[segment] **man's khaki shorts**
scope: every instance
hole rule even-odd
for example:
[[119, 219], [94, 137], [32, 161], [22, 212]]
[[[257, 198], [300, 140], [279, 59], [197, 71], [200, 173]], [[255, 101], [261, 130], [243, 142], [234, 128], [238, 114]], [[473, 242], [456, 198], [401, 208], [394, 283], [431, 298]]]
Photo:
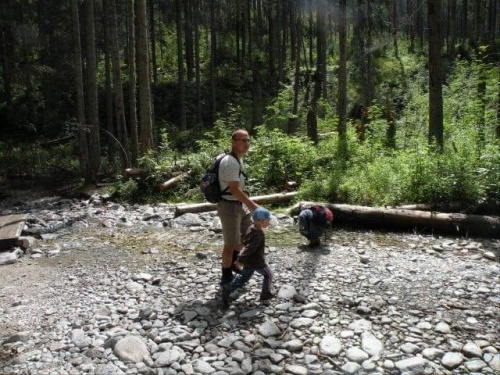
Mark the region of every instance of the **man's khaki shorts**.
[[242, 242], [242, 235], [245, 234], [252, 223], [252, 219], [251, 214], [247, 207], [238, 201], [232, 201], [222, 200], [218, 202], [217, 209], [218, 215], [221, 221], [224, 241], [224, 246], [239, 246]]

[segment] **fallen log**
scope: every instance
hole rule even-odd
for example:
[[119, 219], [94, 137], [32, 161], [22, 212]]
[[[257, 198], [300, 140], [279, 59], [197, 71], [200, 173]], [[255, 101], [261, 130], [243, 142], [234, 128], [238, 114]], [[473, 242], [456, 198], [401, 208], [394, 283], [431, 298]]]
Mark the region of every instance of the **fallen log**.
[[159, 189], [162, 191], [167, 189], [176, 184], [184, 178], [191, 172], [189, 171], [174, 177], [164, 182], [159, 185]]
[[44, 148], [48, 148], [63, 144], [67, 142], [68, 142], [74, 138], [75, 138], [75, 134], [71, 134], [55, 139], [49, 140], [40, 144]]
[[344, 223], [369, 227], [392, 229], [415, 229], [420, 231], [446, 233], [458, 235], [487, 237], [492, 238], [500, 238], [500, 217], [496, 216], [487, 216], [468, 214], [430, 212], [417, 210], [399, 209], [377, 208], [359, 206], [343, 204], [326, 204], [329, 208], [333, 209], [334, 215], [334, 222]]
[[[203, 212], [212, 211], [217, 209], [217, 204], [207, 203], [200, 203], [198, 204], [189, 204], [177, 205], [175, 208], [175, 217], [179, 216], [185, 213], [198, 213]], [[253, 201], [259, 204], [264, 204], [279, 203], [288, 201], [292, 199], [296, 196], [297, 192], [290, 192], [286, 193], [280, 193], [276, 194], [259, 196], [251, 197], [252, 201]]]
[[124, 172], [125, 177], [140, 178], [147, 176], [149, 174], [149, 170], [141, 168], [126, 168]]

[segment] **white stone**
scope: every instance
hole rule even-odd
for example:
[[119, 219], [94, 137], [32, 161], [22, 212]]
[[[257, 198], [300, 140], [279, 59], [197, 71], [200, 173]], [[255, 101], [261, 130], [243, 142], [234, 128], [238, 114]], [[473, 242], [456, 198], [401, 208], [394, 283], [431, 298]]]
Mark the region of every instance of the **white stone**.
[[384, 346], [382, 342], [378, 339], [370, 332], [363, 332], [361, 336], [361, 345], [363, 350], [371, 356], [380, 356], [384, 350]]
[[285, 368], [285, 370], [287, 374], [300, 375], [307, 375], [308, 373], [308, 372], [307, 368], [301, 366], [295, 365], [287, 365]]
[[116, 356], [123, 361], [131, 362], [135, 363], [142, 362], [149, 353], [148, 349], [145, 343], [139, 338], [135, 336], [126, 336], [118, 341], [115, 346], [113, 350]]
[[467, 342], [462, 349], [463, 354], [467, 357], [476, 357], [481, 358], [483, 353], [482, 352], [482, 351], [477, 344], [472, 342]]
[[276, 336], [280, 335], [281, 331], [279, 327], [272, 321], [271, 320], [267, 320], [262, 324], [258, 327], [259, 331], [260, 334], [265, 337]]
[[346, 352], [346, 356], [349, 361], [360, 363], [364, 361], [369, 358], [369, 355], [364, 351], [358, 347], [350, 347]]
[[396, 368], [400, 370], [402, 372], [410, 372], [415, 375], [424, 373], [427, 362], [424, 358], [420, 357], [411, 357], [413, 358], [404, 359], [396, 362], [395, 364]]
[[296, 318], [298, 319], [294, 319], [290, 324], [291, 327], [294, 328], [300, 329], [301, 328], [306, 328], [311, 326], [314, 324], [314, 320], [309, 318]]
[[447, 352], [443, 357], [441, 361], [444, 367], [448, 369], [454, 369], [459, 366], [463, 362], [464, 358], [461, 353], [455, 352]]
[[329, 335], [324, 337], [323, 337], [319, 345], [321, 354], [329, 356], [337, 356], [340, 352], [342, 350], [342, 346], [341, 342], [338, 338], [334, 336]]
[[369, 321], [365, 319], [359, 319], [349, 324], [348, 329], [352, 330], [356, 332], [368, 331], [372, 329], [372, 323]]
[[447, 323], [443, 322], [439, 322], [435, 327], [434, 330], [437, 332], [445, 334], [449, 333], [451, 331], [450, 327]]
[[426, 359], [433, 360], [440, 358], [444, 355], [444, 351], [440, 349], [436, 348], [425, 348], [422, 352], [422, 354]]
[[359, 364], [352, 362], [348, 362], [341, 367], [344, 373], [347, 374], [356, 374], [360, 371], [361, 367]]
[[210, 374], [214, 372], [215, 370], [210, 364], [202, 360], [196, 360], [193, 365], [194, 372], [197, 374]]
[[294, 286], [290, 285], [283, 285], [278, 292], [278, 293], [277, 297], [283, 299], [291, 299], [297, 292]]

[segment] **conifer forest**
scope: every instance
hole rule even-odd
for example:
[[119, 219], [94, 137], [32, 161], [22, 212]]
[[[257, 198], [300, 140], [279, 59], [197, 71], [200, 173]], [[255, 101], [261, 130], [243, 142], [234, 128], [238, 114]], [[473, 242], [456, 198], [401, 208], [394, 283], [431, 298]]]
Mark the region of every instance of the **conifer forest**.
[[[252, 137], [251, 149], [245, 160], [251, 195], [277, 193], [292, 181], [300, 198], [376, 206], [420, 203], [431, 204], [458, 204], [461, 210], [473, 212], [479, 207], [500, 207], [500, 1], [494, 0], [29, 0], [1, 0], [0, 5], [0, 171], [2, 180], [61, 181], [82, 184], [108, 184], [118, 198], [139, 201], [203, 201], [198, 188], [201, 175], [214, 157], [229, 147], [232, 130], [246, 128]], [[178, 183], [167, 190], [158, 189], [159, 184], [180, 175]]]

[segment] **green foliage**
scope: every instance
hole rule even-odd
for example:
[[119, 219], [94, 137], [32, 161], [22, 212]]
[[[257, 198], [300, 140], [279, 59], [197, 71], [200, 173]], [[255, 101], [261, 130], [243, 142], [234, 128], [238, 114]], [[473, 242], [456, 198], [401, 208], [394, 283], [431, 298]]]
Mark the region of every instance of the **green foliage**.
[[77, 176], [78, 172], [78, 160], [74, 157], [76, 156], [75, 145], [71, 143], [67, 144], [48, 147], [42, 147], [41, 142], [12, 144], [5, 142], [0, 142], [0, 165], [2, 165], [2, 171], [8, 175], [19, 176], [33, 177], [37, 176], [41, 177], [58, 176], [63, 179], [69, 175]]
[[138, 194], [139, 189], [138, 184], [135, 180], [131, 179], [122, 182], [119, 178], [114, 184], [113, 188], [115, 192], [113, 192], [115, 197], [124, 201], [132, 201], [130, 202], [136, 201]]
[[490, 197], [497, 197], [500, 190], [498, 161], [500, 156], [497, 148], [490, 146], [490, 153], [478, 158], [474, 148], [461, 144], [461, 146], [449, 147], [442, 153], [435, 152], [426, 146], [410, 149], [396, 151], [392, 154], [384, 153], [381, 147], [375, 155], [373, 149], [369, 147], [360, 147], [355, 160], [347, 172], [339, 191], [341, 199], [349, 202], [366, 205], [395, 205], [405, 203], [460, 203], [464, 206], [475, 206]]
[[308, 172], [313, 170], [314, 166], [318, 159], [318, 150], [308, 141], [302, 138], [295, 136], [290, 136], [278, 129], [269, 129], [264, 126], [257, 127], [257, 135], [252, 143], [252, 151], [248, 158], [248, 173], [251, 179], [249, 186], [251, 192], [255, 191], [261, 193], [280, 190], [285, 182], [291, 180], [299, 183], [309, 178]]
[[267, 107], [266, 111], [266, 115], [264, 121], [267, 126], [272, 129], [276, 128], [285, 131], [289, 119], [294, 116], [292, 115], [293, 103], [293, 85], [283, 85], [277, 96], [271, 104]]

